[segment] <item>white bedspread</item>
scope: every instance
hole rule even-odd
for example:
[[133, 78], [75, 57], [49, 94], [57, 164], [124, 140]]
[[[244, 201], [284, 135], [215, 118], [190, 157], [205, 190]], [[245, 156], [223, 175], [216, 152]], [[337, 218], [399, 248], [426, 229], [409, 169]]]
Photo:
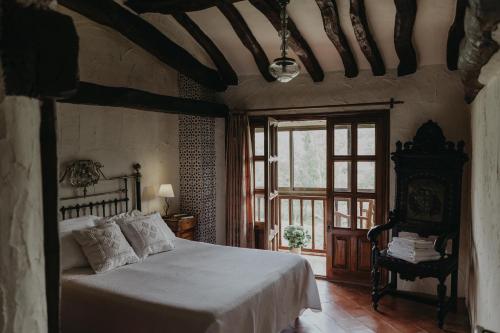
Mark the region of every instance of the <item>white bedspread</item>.
[[277, 333], [288, 326], [305, 309], [322, 310], [315, 279], [309, 263], [302, 257], [292, 254], [218, 246], [176, 239], [176, 250], [151, 256], [142, 262], [122, 267], [114, 271], [98, 275], [93, 274], [86, 269], [74, 270], [64, 273], [62, 280], [62, 325], [63, 333], [161, 332], [176, 333]]

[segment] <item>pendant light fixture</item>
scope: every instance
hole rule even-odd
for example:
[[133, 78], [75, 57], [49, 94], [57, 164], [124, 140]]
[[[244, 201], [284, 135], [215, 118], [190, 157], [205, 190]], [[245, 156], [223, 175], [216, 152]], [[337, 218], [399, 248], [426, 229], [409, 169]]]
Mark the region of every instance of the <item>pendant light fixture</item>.
[[269, 71], [272, 76], [276, 78], [280, 82], [286, 83], [290, 81], [297, 76], [300, 72], [300, 67], [298, 63], [292, 58], [287, 57], [288, 45], [288, 40], [290, 33], [287, 28], [288, 22], [288, 15], [285, 7], [289, 4], [289, 0], [277, 0], [281, 8], [281, 29], [279, 33], [281, 40], [281, 57], [277, 58], [273, 62], [269, 67]]

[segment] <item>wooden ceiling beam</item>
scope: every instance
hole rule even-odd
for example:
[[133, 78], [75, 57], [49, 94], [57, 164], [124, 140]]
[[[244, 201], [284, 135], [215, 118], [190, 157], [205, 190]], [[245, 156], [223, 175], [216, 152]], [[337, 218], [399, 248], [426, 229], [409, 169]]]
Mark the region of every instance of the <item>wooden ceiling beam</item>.
[[417, 71], [417, 62], [416, 53], [412, 43], [413, 31], [417, 10], [417, 5], [416, 0], [394, 0], [396, 7], [396, 16], [394, 36], [395, 48], [400, 61], [398, 68], [398, 75], [401, 76], [411, 74]]
[[461, 72], [463, 82], [465, 90], [465, 99], [469, 104], [473, 101], [483, 86], [479, 81], [479, 76], [482, 68], [499, 49], [498, 43], [492, 39], [492, 33], [500, 22], [500, 2], [497, 0], [469, 0], [469, 6], [466, 10], [465, 19], [465, 39], [460, 50], [458, 68]]
[[210, 57], [217, 68], [222, 78], [227, 85], [238, 85], [238, 78], [235, 71], [227, 60], [224, 55], [215, 44], [189, 16], [185, 13], [177, 13], [173, 15], [174, 19], [189, 32], [192, 37], [200, 44]]
[[369, 29], [365, 11], [364, 0], [350, 0], [350, 16], [355, 35], [361, 49], [361, 50], [370, 64], [373, 75], [378, 76], [385, 75], [386, 72], [384, 63], [376, 43], [373, 38]]
[[343, 32], [340, 24], [337, 6], [335, 0], [315, 0], [321, 12], [325, 32], [336, 48], [342, 60], [345, 71], [345, 76], [349, 78], [356, 77], [359, 72], [358, 67], [345, 35]]
[[464, 23], [466, 7], [467, 7], [467, 0], [457, 0], [456, 8], [456, 12], [454, 21], [449, 31], [447, 45], [447, 66], [449, 70], [456, 70], [458, 67], [458, 60], [460, 49], [460, 44], [465, 35]]
[[213, 117], [224, 117], [228, 115], [229, 110], [227, 106], [223, 104], [202, 101], [156, 94], [141, 90], [123, 87], [112, 87], [86, 82], [80, 82], [78, 89], [76, 94], [70, 98], [58, 101], [61, 103], [85, 105], [117, 107], [128, 108], [139, 110], [166, 113]]
[[38, 8], [34, 6], [26, 7], [18, 4], [14, 1], [7, 1], [3, 6], [2, 28], [1, 56], [2, 60], [6, 94], [26, 96], [37, 98], [43, 97], [52, 98], [59, 98], [68, 97], [76, 91], [78, 82], [78, 65], [79, 43], [77, 32], [71, 17], [51, 10]]
[[111, 28], [139, 46], [157, 58], [162, 62], [197, 82], [207, 87], [217, 91], [224, 91], [227, 87], [217, 71], [205, 66], [184, 49], [172, 41], [151, 24], [137, 15], [124, 8], [113, 0], [58, 0], [60, 4], [88, 18], [93, 21]]
[[248, 49], [254, 58], [256, 64], [263, 77], [269, 82], [275, 81], [275, 78], [270, 74], [269, 69], [270, 62], [262, 47], [258, 42], [242, 16], [236, 7], [232, 4], [220, 1], [217, 7], [229, 22], [245, 47]]
[[[221, 0], [128, 0], [124, 3], [138, 13], [153, 12], [167, 14], [172, 14], [182, 12], [186, 12], [197, 11], [214, 7], [218, 4]], [[241, 1], [243, 0], [222, 0], [225, 3], [230, 4]]]
[[[309, 45], [303, 37], [292, 19], [288, 19], [288, 29], [290, 32], [289, 44], [295, 53], [299, 58], [306, 69], [308, 71], [314, 82], [319, 82], [324, 80], [324, 73], [317, 59]], [[261, 0], [249, 0], [251, 4], [264, 14], [278, 32], [281, 28], [280, 15], [280, 8], [277, 1]]]

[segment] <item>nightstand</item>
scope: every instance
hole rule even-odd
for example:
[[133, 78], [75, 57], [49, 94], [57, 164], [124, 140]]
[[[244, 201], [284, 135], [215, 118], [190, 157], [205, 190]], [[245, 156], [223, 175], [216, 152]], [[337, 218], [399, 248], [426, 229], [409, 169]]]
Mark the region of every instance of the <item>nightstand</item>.
[[164, 220], [177, 237], [190, 240], [194, 240], [194, 236], [195, 228], [197, 224], [197, 220], [196, 217], [190, 216], [181, 216], [171, 215], [167, 217], [163, 217]]

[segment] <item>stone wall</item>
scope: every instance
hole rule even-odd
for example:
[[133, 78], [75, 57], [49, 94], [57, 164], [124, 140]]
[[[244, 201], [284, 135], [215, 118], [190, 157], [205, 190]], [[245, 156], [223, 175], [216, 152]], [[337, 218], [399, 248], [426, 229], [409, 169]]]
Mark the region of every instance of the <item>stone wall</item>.
[[472, 240], [469, 273], [468, 303], [473, 325], [480, 325], [495, 332], [500, 332], [500, 318], [498, 314], [500, 306], [500, 207], [499, 203], [500, 193], [500, 53], [497, 53], [483, 69], [480, 80], [485, 86], [477, 96], [471, 107], [471, 127], [473, 148], [471, 185], [472, 191], [472, 223], [471, 236]]
[[0, 211], [0, 332], [5, 333], [23, 332], [30, 333], [42, 333], [47, 331], [47, 316], [45, 292], [45, 268], [43, 238], [43, 218], [41, 172], [39, 134], [40, 120], [39, 103], [36, 99], [9, 96], [4, 99], [0, 106], [0, 196], [2, 204]]

